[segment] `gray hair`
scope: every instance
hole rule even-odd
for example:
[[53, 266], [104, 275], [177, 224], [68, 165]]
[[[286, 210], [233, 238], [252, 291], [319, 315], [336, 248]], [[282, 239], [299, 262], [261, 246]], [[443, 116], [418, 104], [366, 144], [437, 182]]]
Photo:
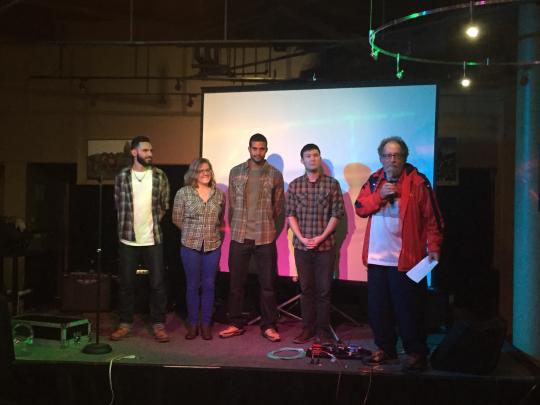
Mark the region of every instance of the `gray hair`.
[[383, 151], [384, 148], [387, 143], [393, 142], [398, 144], [399, 145], [405, 161], [407, 160], [409, 154], [409, 150], [407, 145], [403, 139], [401, 137], [397, 136], [392, 136], [390, 137], [384, 138], [380, 143], [377, 150], [378, 150], [379, 157], [382, 157]]

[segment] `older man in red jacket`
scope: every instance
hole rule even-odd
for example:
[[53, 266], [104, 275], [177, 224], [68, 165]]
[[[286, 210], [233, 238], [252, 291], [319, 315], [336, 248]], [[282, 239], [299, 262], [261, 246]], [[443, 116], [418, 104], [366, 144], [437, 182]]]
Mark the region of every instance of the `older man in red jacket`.
[[426, 368], [428, 350], [426, 342], [425, 313], [427, 294], [426, 279], [417, 284], [406, 276], [406, 272], [412, 268], [427, 255], [430, 261], [439, 259], [440, 249], [442, 241], [442, 218], [432, 189], [428, 179], [413, 166], [407, 163], [408, 147], [400, 137], [390, 137], [382, 140], [377, 151], [383, 167], [371, 175], [362, 188], [355, 204], [356, 213], [362, 217], [369, 217], [363, 248], [363, 260], [368, 269], [368, 306], [369, 320], [378, 349], [368, 361], [373, 365], [397, 360], [396, 344], [398, 339], [395, 328], [396, 320], [407, 357], [403, 370], [418, 371]]

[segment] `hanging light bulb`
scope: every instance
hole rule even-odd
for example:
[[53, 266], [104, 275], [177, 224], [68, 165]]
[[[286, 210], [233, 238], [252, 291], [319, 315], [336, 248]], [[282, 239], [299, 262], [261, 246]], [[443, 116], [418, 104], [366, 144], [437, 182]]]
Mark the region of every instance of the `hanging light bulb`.
[[469, 10], [470, 16], [470, 20], [468, 25], [465, 29], [465, 33], [468, 38], [473, 40], [477, 38], [480, 32], [478, 25], [474, 23], [473, 18], [473, 1], [470, 1], [470, 6]]
[[460, 81], [461, 86], [465, 88], [467, 88], [471, 85], [472, 81], [467, 77], [466, 72], [466, 63], [464, 60], [463, 65], [463, 75]]
[[471, 39], [476, 39], [478, 36], [480, 32], [478, 25], [472, 24], [466, 27], [465, 34]]

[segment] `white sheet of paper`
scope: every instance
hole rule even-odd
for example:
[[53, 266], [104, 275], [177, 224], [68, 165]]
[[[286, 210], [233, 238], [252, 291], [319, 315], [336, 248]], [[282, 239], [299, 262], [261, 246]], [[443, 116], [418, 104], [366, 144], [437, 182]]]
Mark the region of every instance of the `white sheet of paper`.
[[406, 273], [409, 278], [418, 283], [438, 264], [438, 261], [434, 260], [431, 262], [429, 262], [429, 258], [430, 257], [426, 256], [415, 266]]

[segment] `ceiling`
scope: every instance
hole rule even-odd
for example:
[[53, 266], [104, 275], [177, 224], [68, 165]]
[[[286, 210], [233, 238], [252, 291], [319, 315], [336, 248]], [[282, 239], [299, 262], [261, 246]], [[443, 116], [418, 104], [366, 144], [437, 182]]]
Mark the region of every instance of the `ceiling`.
[[[227, 24], [227, 38], [236, 40], [259, 39], [349, 39], [353, 37], [366, 36], [369, 28], [370, 0], [196, 0], [190, 1], [178, 0], [0, 0], [0, 35], [6, 39], [56, 41], [129, 40], [131, 33], [134, 40], [147, 41], [182, 40], [224, 40], [224, 25]], [[376, 23], [426, 8], [427, 2], [431, 8], [460, 2], [458, 1], [430, 1], [372, 0]]]
[[[383, 76], [392, 75], [395, 62], [390, 57], [373, 64], [367, 39], [371, 18], [373, 27], [414, 12], [464, 3], [464, 0], [405, 1], [401, 0], [374, 0], [370, 15], [370, 0], [199, 0], [192, 1], [174, 0], [0, 0], [0, 41], [32, 43], [37, 42], [73, 43], [131, 42], [148, 43], [198, 41], [202, 44], [213, 41], [226, 46], [225, 40], [239, 43], [257, 40], [271, 42], [276, 46], [289, 43], [305, 49], [315, 50], [319, 55], [319, 77], [342, 80], [363, 79], [379, 73]], [[483, 7], [475, 9], [475, 18], [483, 23], [488, 34], [474, 45], [464, 45], [461, 27], [468, 18], [468, 10], [429, 17], [394, 27], [378, 43], [395, 52], [443, 60], [462, 60], [470, 58], [489, 58], [494, 61], [515, 60], [516, 44], [516, 7]], [[454, 67], [414, 64], [414, 68], [407, 69], [415, 78], [452, 80], [461, 73]], [[483, 76], [486, 82], [495, 82], [501, 74], [514, 77], [513, 69], [492, 68]]]

